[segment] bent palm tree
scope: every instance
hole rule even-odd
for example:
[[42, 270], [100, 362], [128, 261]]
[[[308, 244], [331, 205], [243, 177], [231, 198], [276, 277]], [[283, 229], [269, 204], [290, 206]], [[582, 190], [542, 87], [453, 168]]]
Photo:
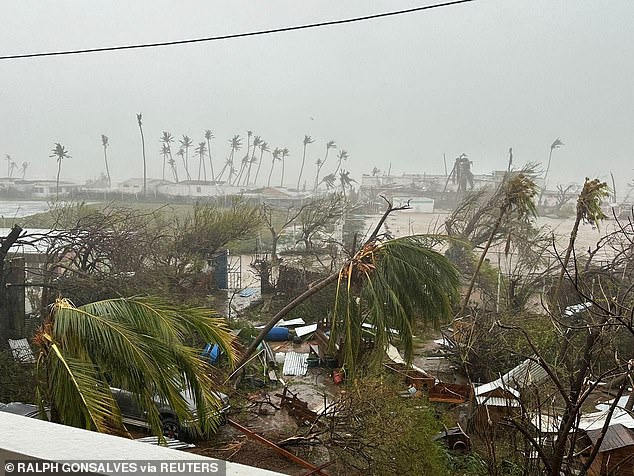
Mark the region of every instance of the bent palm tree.
[[56, 201], [58, 200], [59, 194], [59, 181], [61, 170], [61, 165], [63, 160], [66, 159], [71, 158], [64, 146], [57, 142], [52, 150], [52, 154], [48, 157], [54, 157], [57, 161], [58, 165], [58, 169], [56, 179]]
[[283, 187], [284, 176], [285, 168], [285, 159], [290, 155], [289, 150], [288, 148], [285, 148], [281, 150], [281, 154], [280, 159], [282, 163], [281, 178], [280, 187]]
[[558, 301], [563, 279], [567, 269], [577, 236], [579, 226], [582, 221], [597, 225], [599, 221], [605, 219], [606, 217], [601, 208], [602, 199], [606, 198], [610, 195], [610, 190], [606, 182], [602, 182], [598, 179], [591, 180], [586, 177], [583, 188], [578, 197], [576, 209], [576, 217], [571, 232], [568, 246], [564, 257], [561, 264], [561, 269], [554, 288], [552, 302], [554, 306], [558, 306]]
[[[163, 131], [160, 141], [163, 144], [162, 151], [166, 151], [170, 159], [173, 158], [171, 150], [171, 144], [174, 140], [172, 134], [166, 131]], [[165, 175], [165, 157], [164, 155], [163, 172], [163, 180]]]
[[[275, 324], [296, 307], [329, 285], [338, 283], [331, 324], [331, 343], [337, 343], [340, 338], [343, 345], [344, 364], [348, 370], [354, 371], [358, 360], [361, 340], [362, 325], [365, 321], [373, 327], [375, 345], [374, 362], [382, 358], [387, 344], [398, 338], [404, 347], [406, 359], [410, 361], [413, 353], [412, 328], [415, 319], [421, 319], [435, 324], [450, 317], [452, 302], [458, 297], [459, 273], [453, 264], [445, 257], [429, 247], [430, 238], [424, 235], [410, 236], [386, 241], [378, 234], [390, 213], [407, 207], [394, 208], [390, 205], [365, 244], [336, 272], [313, 285], [272, 317], [243, 355], [240, 365], [246, 361]], [[392, 335], [391, 329], [397, 330], [396, 335]]]
[[107, 136], [102, 134], [101, 136], [102, 140], [102, 144], [104, 152], [104, 158], [106, 170], [106, 172], [108, 180], [108, 188], [112, 187], [111, 186], [111, 178], [110, 176], [108, 163], [107, 156], [107, 148], [109, 144], [108, 142], [108, 138]]
[[167, 161], [170, 166], [176, 183], [178, 183], [179, 182], [176, 167], [176, 162], [171, 156], [170, 159]]
[[232, 174], [232, 170], [234, 169], [234, 157], [235, 153], [241, 148], [242, 144], [242, 140], [239, 135], [234, 135], [232, 139], [229, 140], [230, 144], [230, 154], [217, 179], [220, 180], [224, 174], [225, 170], [229, 167], [229, 176], [227, 182], [230, 183]]
[[[529, 219], [536, 216], [536, 206], [534, 200], [537, 194], [538, 188], [533, 179], [525, 172], [512, 173], [508, 173], [501, 185], [502, 189], [501, 200], [498, 209], [498, 216], [493, 226], [470, 282], [461, 306], [460, 315], [464, 315], [476, 280], [491, 244], [501, 225], [504, 218], [512, 213], [516, 213], [519, 219]], [[512, 175], [509, 179], [508, 175]]]
[[17, 169], [17, 165], [15, 161], [11, 161], [9, 165], [9, 178], [12, 178], [13, 172]]
[[263, 158], [263, 154], [270, 151], [268, 144], [266, 141], [262, 141], [260, 145], [260, 156], [254, 180], [254, 184], [257, 184], [257, 182], [259, 175], [262, 163]]
[[316, 162], [317, 168], [314, 184], [314, 191], [316, 191], [320, 182], [319, 183], [319, 178], [320, 172], [326, 161], [328, 157], [329, 151], [331, 148], [335, 148], [336, 144], [334, 140], [330, 140], [326, 145], [326, 150], [324, 158]]
[[346, 161], [349, 157], [347, 151], [343, 149], [342, 149], [337, 156], [338, 160], [338, 164], [334, 172], [335, 176], [339, 170], [341, 166], [342, 161]]
[[307, 145], [314, 142], [314, 138], [313, 140], [310, 135], [305, 135], [303, 142], [303, 153], [301, 166], [298, 178], [297, 185], [297, 189], [299, 192], [300, 188], [300, 184], [303, 173], [305, 162], [306, 153], [306, 149]]
[[212, 156], [211, 152], [210, 141], [214, 136], [211, 130], [206, 130], [204, 136], [207, 142], [207, 146], [209, 157], [210, 170], [212, 181], [215, 181], [215, 176], [213, 167]]
[[206, 169], [204, 161], [204, 158], [207, 151], [206, 144], [204, 141], [200, 142], [198, 146], [195, 150], [199, 157], [199, 163], [198, 180], [200, 180], [201, 176], [201, 167], [202, 167], [204, 174], [204, 180], [206, 181], [207, 180]]
[[183, 148], [185, 152], [184, 161], [184, 165], [187, 177], [187, 180], [191, 180], [191, 178], [188, 167], [188, 151], [189, 147], [193, 145], [193, 140], [188, 136], [187, 135], [183, 135], [183, 139], [179, 141], [181, 145], [181, 148]]
[[23, 178], [24, 180], [26, 171], [30, 164], [28, 161], [24, 161], [21, 166], [22, 176], [22, 180]]
[[155, 403], [157, 398], [171, 406], [181, 422], [191, 419], [183, 393], [188, 390], [195, 399], [202, 432], [208, 432], [217, 426], [219, 402], [212, 392], [213, 384], [208, 374], [208, 366], [186, 342], [195, 335], [205, 342], [215, 342], [229, 357], [232, 363], [234, 358], [230, 336], [223, 320], [213, 317], [207, 309], [189, 309], [177, 307], [159, 299], [147, 298], [121, 298], [96, 302], [77, 307], [67, 300], [61, 299], [55, 302], [46, 321], [34, 339], [39, 349], [36, 368], [37, 376], [37, 399], [42, 412], [46, 404], [50, 408], [51, 421], [108, 433], [122, 428], [121, 413], [113, 398], [110, 386], [123, 388], [138, 396], [137, 404], [145, 411], [149, 425], [155, 434], [162, 435], [161, 416]]
[[280, 149], [276, 147], [273, 151], [272, 154], [272, 158], [271, 167], [268, 178], [267, 187], [270, 187], [271, 179], [275, 163], [277, 160], [281, 160], [281, 149]]
[[260, 136], [256, 135], [254, 138], [252, 151], [251, 156], [249, 160], [249, 165], [245, 181], [245, 185], [249, 185], [250, 181], [252, 165], [256, 162], [255, 155], [256, 148], [260, 147], [260, 146], [263, 141]]
[[542, 198], [545, 190], [547, 186], [547, 179], [549, 171], [551, 164], [552, 155], [554, 150], [565, 144], [561, 141], [558, 136], [552, 144], [551, 143], [549, 154], [547, 166], [544, 176], [544, 185], [540, 194], [539, 203], [540, 207], [542, 203]]

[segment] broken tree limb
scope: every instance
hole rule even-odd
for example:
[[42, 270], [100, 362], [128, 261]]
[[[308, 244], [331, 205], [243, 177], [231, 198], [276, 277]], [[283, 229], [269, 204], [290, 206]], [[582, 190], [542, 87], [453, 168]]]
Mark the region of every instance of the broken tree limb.
[[230, 419], [226, 422], [250, 438], [260, 442], [274, 449], [277, 453], [306, 468], [314, 472], [314, 474], [318, 474], [324, 476], [328, 476], [328, 474], [324, 472], [317, 467], [300, 458], [292, 453], [280, 447], [269, 440], [245, 427]]
[[[305, 291], [293, 300], [273, 316], [246, 350], [237, 366], [238, 369], [243, 366], [250, 358], [250, 357], [264, 339], [270, 330], [286, 315], [296, 307], [329, 285], [337, 281], [342, 270], [339, 270], [311, 286]], [[368, 244], [375, 241], [389, 214], [395, 211], [404, 210], [411, 208], [409, 204], [402, 206], [396, 207], [386, 198], [382, 197], [387, 203], [387, 208], [372, 233], [365, 242], [361, 248], [362, 249]], [[349, 259], [341, 269], [346, 269], [347, 269], [351, 261]], [[231, 376], [239, 374], [235, 372]]]

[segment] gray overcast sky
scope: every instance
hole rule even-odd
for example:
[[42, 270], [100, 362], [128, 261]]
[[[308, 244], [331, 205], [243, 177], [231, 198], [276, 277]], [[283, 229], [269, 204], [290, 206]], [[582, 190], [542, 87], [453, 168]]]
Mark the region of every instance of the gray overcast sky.
[[[171, 47], [58, 57], [0, 61], [0, 154], [10, 154], [18, 164], [26, 160], [32, 164], [26, 178], [54, 178], [56, 163], [49, 155], [55, 141], [64, 144], [73, 157], [62, 165], [62, 178], [76, 179], [96, 177], [104, 170], [100, 134], [109, 135], [112, 181], [142, 175], [136, 112], [143, 112], [150, 176], [161, 178], [160, 135], [166, 129], [178, 137], [188, 133], [198, 144], [207, 128], [217, 136], [212, 146], [215, 157], [224, 160], [229, 150], [228, 139], [249, 129], [263, 136], [271, 146], [287, 147], [292, 151], [286, 167], [289, 185], [297, 178], [304, 133], [317, 139], [308, 149], [306, 179], [311, 183], [316, 158], [322, 156], [326, 140], [333, 139], [351, 154], [347, 166], [358, 179], [375, 166], [385, 170], [390, 162], [394, 173], [443, 173], [442, 153], [446, 153], [449, 164], [463, 151], [471, 157], [477, 174], [505, 168], [507, 149], [512, 146], [516, 163], [546, 160], [551, 142], [559, 135], [566, 145], [555, 152], [551, 173], [552, 180], [581, 182], [586, 175], [606, 178], [612, 169], [622, 188], [632, 177], [634, 142], [634, 3], [630, 0], [483, 0], [468, 4], [359, 23], [257, 37]], [[1, 6], [0, 55], [184, 39], [233, 33], [356, 16], [423, 5], [431, 1], [305, 1], [281, 0], [251, 1], [50, 1], [4, 0]]]

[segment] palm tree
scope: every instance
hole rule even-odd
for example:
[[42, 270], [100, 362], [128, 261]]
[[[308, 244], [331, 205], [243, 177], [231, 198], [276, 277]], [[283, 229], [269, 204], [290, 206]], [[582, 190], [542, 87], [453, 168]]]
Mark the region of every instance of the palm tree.
[[259, 175], [263, 159], [263, 156], [264, 152], [269, 152], [270, 150], [267, 142], [266, 141], [262, 141], [260, 145], [260, 156], [254, 180], [254, 184], [257, 184], [257, 182]]
[[59, 181], [61, 169], [62, 160], [66, 159], [71, 158], [64, 146], [57, 142], [52, 150], [52, 154], [48, 157], [53, 157], [57, 160], [58, 166], [56, 181], [56, 201], [58, 200], [59, 194]]
[[7, 160], [7, 177], [9, 177], [11, 170], [11, 164], [13, 160], [11, 156], [9, 154], [5, 154], [5, 160]]
[[176, 154], [176, 155], [180, 157], [185, 167], [185, 152], [183, 148], [181, 147], [180, 147]]
[[163, 158], [163, 164], [162, 179], [165, 180], [165, 165], [169, 162], [170, 154], [170, 150], [169, 146], [164, 143], [161, 146], [161, 150], [160, 152]]
[[211, 149], [210, 144], [210, 140], [215, 137], [214, 136], [211, 130], [206, 130], [204, 135], [207, 142], [207, 147], [209, 156], [210, 170], [212, 181], [215, 181], [215, 176], [213, 167]]
[[225, 170], [229, 167], [229, 177], [227, 182], [230, 183], [233, 169], [234, 171], [234, 157], [235, 153], [241, 148], [242, 144], [242, 140], [239, 135], [235, 135], [229, 140], [230, 144], [230, 154], [217, 179], [220, 180], [224, 174]]
[[171, 156], [170, 159], [167, 161], [171, 168], [174, 178], [177, 184], [179, 182], [176, 167], [176, 162]]
[[236, 178], [235, 183], [238, 187], [240, 185], [240, 181], [244, 171], [246, 170], [246, 166], [249, 162], [250, 158], [248, 154], [243, 157], [241, 161], [241, 165], [239, 173]]
[[206, 172], [206, 168], [204, 162], [204, 158], [207, 151], [206, 147], [206, 143], [203, 141], [204, 142], [200, 142], [198, 146], [195, 150], [199, 157], [199, 167], [198, 180], [200, 180], [201, 174], [201, 166], [202, 166], [204, 174], [204, 178], [205, 182], [207, 179]]
[[212, 389], [214, 384], [208, 375], [208, 364], [198, 358], [198, 351], [188, 344], [194, 336], [206, 342], [214, 342], [234, 361], [232, 338], [222, 320], [214, 317], [209, 310], [200, 308], [193, 309], [181, 308], [156, 298], [121, 298], [95, 302], [76, 307], [66, 299], [60, 299], [55, 302], [44, 324], [39, 330], [34, 340], [39, 348], [36, 367], [38, 404], [43, 412], [46, 405], [50, 410], [50, 420], [68, 425], [103, 432], [111, 432], [123, 428], [121, 413], [111, 393], [110, 386], [126, 389], [139, 397], [137, 402], [143, 410], [154, 434], [163, 435], [163, 423], [156, 403], [157, 399], [173, 408], [181, 422], [191, 419], [183, 393], [187, 392], [194, 396], [202, 432], [208, 432], [219, 425], [217, 409], [221, 406]]
[[165, 168], [166, 158], [168, 155], [171, 160], [172, 156], [171, 149], [171, 144], [174, 140], [172, 134], [164, 130], [160, 139], [159, 139], [162, 144], [163, 164], [163, 179], [165, 179]]
[[297, 189], [299, 192], [300, 188], [300, 184], [304, 168], [305, 163], [306, 149], [307, 145], [314, 142], [314, 138], [313, 140], [310, 135], [305, 135], [303, 142], [303, 153], [301, 166], [298, 178], [297, 185]]
[[561, 264], [561, 269], [553, 291], [552, 302], [554, 306], [558, 306], [559, 296], [564, 276], [566, 272], [575, 243], [580, 223], [583, 221], [598, 226], [598, 222], [606, 218], [601, 208], [602, 199], [609, 197], [610, 190], [606, 182], [602, 182], [598, 179], [591, 180], [586, 177], [583, 188], [578, 197], [576, 209], [576, 217], [571, 232], [568, 246]]
[[249, 165], [246, 177], [245, 183], [248, 187], [250, 181], [252, 164], [256, 162], [255, 155], [255, 150], [260, 146], [263, 141], [260, 136], [255, 136], [254, 138], [252, 151], [250, 160], [249, 161]]
[[21, 166], [22, 175], [22, 179], [24, 180], [26, 171], [30, 164], [29, 162], [25, 161], [24, 161]]
[[491, 244], [501, 225], [504, 218], [512, 213], [516, 213], [520, 219], [529, 219], [536, 216], [536, 206], [534, 200], [537, 194], [538, 188], [531, 176], [525, 171], [519, 172], [508, 172], [505, 177], [501, 186], [501, 200], [498, 209], [498, 216], [493, 226], [470, 282], [461, 307], [460, 315], [464, 315], [476, 280]]
[[284, 148], [281, 152], [282, 171], [281, 172], [281, 181], [280, 186], [283, 187], [284, 176], [285, 166], [285, 160], [289, 155], [289, 150], [288, 148]]
[[137, 119], [141, 137], [142, 143], [143, 167], [143, 197], [146, 198], [147, 186], [146, 160], [144, 136], [142, 125], [142, 114], [137, 112]]
[[9, 178], [12, 178], [13, 173], [17, 168], [17, 164], [14, 162], [16, 161], [11, 161], [9, 165]]
[[326, 145], [325, 155], [323, 159], [318, 159], [316, 163], [317, 169], [314, 184], [314, 191], [316, 191], [319, 183], [319, 176], [320, 172], [326, 161], [328, 157], [329, 150], [336, 147], [336, 144], [334, 140], [330, 140]]
[[248, 156], [250, 151], [251, 143], [251, 138], [253, 134], [254, 133], [250, 130], [248, 130], [247, 133], [247, 148], [246, 155]]
[[104, 158], [106, 170], [106, 172], [108, 179], [108, 188], [112, 187], [111, 186], [111, 180], [107, 158], [107, 148], [109, 144], [108, 142], [108, 138], [106, 135], [102, 134], [101, 136], [103, 149], [104, 153]]
[[346, 194], [346, 187], [351, 188], [352, 188], [352, 183], [358, 183], [348, 175], [351, 173], [342, 169], [340, 172], [339, 177], [339, 181], [342, 188], [342, 190], [344, 198], [345, 198]]
[[277, 160], [281, 160], [281, 149], [280, 149], [276, 147], [273, 151], [272, 154], [272, 162], [267, 184], [267, 187], [270, 187], [271, 179], [275, 163]]
[[539, 205], [541, 205], [544, 192], [547, 187], [547, 179], [549, 171], [551, 165], [551, 161], [553, 150], [558, 148], [563, 145], [565, 145], [558, 136], [553, 142], [550, 147], [549, 155], [548, 160], [547, 167], [544, 176], [544, 185], [540, 195], [539, 201]]
[[341, 166], [342, 161], [346, 161], [349, 156], [348, 155], [347, 151], [343, 149], [342, 148], [338, 154], [337, 153], [338, 162], [337, 166], [334, 172], [335, 176], [339, 170]]
[[549, 156], [547, 166], [544, 177], [544, 182], [546, 185], [546, 182], [549, 170], [551, 165], [551, 161], [553, 150], [558, 148], [563, 145], [565, 145], [560, 139], [558, 136], [553, 142], [550, 147]]
[[[383, 358], [387, 344], [398, 339], [404, 347], [406, 360], [410, 361], [413, 353], [413, 325], [417, 318], [435, 324], [451, 316], [452, 303], [458, 298], [459, 273], [453, 264], [441, 254], [429, 248], [429, 237], [422, 235], [386, 240], [379, 233], [390, 212], [398, 210], [390, 206], [370, 237], [352, 257], [336, 272], [313, 285], [272, 317], [243, 355], [242, 362], [246, 361], [273, 326], [293, 309], [329, 285], [336, 283], [336, 294], [333, 311], [330, 341], [342, 347], [345, 369], [354, 373], [360, 355], [362, 324], [367, 323], [373, 326], [375, 348], [372, 361], [378, 362]], [[396, 330], [396, 336], [392, 334], [391, 328]]]
[[334, 188], [336, 179], [336, 174], [335, 176], [334, 172], [323, 177], [320, 183], [324, 183], [326, 186], [327, 190], [330, 190]]
[[188, 181], [192, 179], [188, 170], [188, 151], [189, 147], [193, 144], [193, 140], [188, 136], [187, 135], [183, 135], [183, 139], [179, 141], [180, 143], [182, 148], [184, 148], [185, 152], [184, 165]]

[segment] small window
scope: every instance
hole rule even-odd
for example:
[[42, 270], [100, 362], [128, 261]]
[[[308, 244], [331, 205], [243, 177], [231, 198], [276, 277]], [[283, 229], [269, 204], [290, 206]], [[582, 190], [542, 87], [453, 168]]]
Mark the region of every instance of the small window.
[[197, 193], [201, 193], [201, 188], [199, 185], [196, 189]]

